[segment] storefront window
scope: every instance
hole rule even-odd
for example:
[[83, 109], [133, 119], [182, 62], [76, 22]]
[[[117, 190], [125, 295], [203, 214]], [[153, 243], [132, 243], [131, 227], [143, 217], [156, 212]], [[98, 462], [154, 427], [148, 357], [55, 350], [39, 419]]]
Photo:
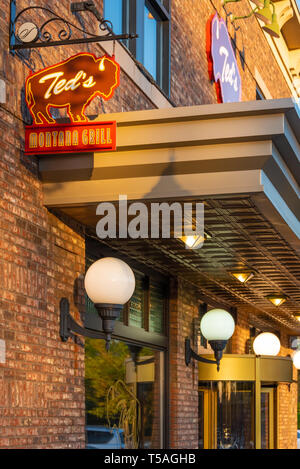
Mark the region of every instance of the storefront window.
[[164, 331], [164, 319], [165, 301], [166, 295], [165, 286], [158, 282], [151, 281], [150, 286], [150, 303], [149, 307], [150, 313], [149, 324], [149, 328], [150, 332], [153, 332], [162, 334]]
[[136, 287], [133, 295], [130, 300], [129, 305], [129, 326], [133, 326], [143, 328], [144, 326], [145, 297], [145, 286], [146, 280], [144, 276], [135, 272]]
[[105, 344], [103, 340], [97, 340], [87, 339], [85, 345], [86, 359], [86, 425], [87, 447], [98, 449], [163, 448], [163, 434], [162, 395], [163, 383], [161, 382], [163, 374], [163, 352], [146, 347], [126, 343], [122, 341], [112, 341], [109, 353], [105, 349]]

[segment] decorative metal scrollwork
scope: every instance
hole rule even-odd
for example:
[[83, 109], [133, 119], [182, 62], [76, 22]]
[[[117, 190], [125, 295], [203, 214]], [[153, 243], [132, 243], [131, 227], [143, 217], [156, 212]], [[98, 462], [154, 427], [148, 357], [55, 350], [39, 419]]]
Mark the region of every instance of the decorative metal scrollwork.
[[[10, 7], [10, 50], [14, 51], [18, 50], [61, 45], [66, 45], [95, 42], [110, 41], [114, 41], [124, 39], [133, 39], [139, 36], [135, 34], [128, 34], [116, 35], [113, 31], [113, 26], [111, 22], [102, 18], [96, 7], [92, 1], [78, 2], [71, 3], [71, 12], [75, 14], [86, 11], [91, 13], [97, 18], [100, 34], [95, 34], [80, 27], [57, 14], [47, 7], [39, 6], [33, 6], [27, 7], [17, 13], [16, 10], [16, 0], [11, 0]], [[44, 15], [36, 15], [37, 18], [46, 17], [47, 19], [41, 24], [37, 24], [32, 21], [33, 13], [38, 11]]]

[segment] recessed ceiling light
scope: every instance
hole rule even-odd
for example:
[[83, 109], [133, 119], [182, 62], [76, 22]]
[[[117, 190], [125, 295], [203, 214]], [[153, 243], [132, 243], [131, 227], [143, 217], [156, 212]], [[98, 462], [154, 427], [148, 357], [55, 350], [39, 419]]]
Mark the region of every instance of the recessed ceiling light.
[[287, 299], [287, 296], [285, 295], [270, 295], [266, 297], [273, 305], [278, 306], [282, 305]]
[[187, 247], [193, 249], [197, 248], [197, 246], [204, 242], [206, 239], [210, 239], [212, 236], [211, 234], [205, 231], [204, 233], [204, 237], [200, 235], [183, 236], [179, 238], [179, 239], [185, 243]]
[[242, 271], [238, 272], [231, 272], [231, 275], [241, 282], [241, 283], [245, 283], [249, 280], [254, 276], [254, 273], [250, 271]]

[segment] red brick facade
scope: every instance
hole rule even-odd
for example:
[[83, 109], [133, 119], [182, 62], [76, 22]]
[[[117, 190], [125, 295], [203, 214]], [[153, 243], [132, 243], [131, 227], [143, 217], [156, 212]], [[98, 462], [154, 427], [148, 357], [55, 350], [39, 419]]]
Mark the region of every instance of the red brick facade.
[[[62, 220], [44, 207], [42, 189], [35, 158], [24, 156], [24, 101], [21, 94], [29, 68], [18, 56], [8, 53], [9, 2], [5, 2], [0, 17], [0, 78], [6, 82], [6, 104], [0, 105], [0, 337], [6, 343], [6, 362], [0, 365], [0, 448], [85, 448], [84, 347], [71, 341], [62, 344], [59, 335], [59, 299], [64, 296], [71, 298], [71, 311], [78, 321], [82, 312], [84, 300], [81, 276], [85, 269], [85, 252], [84, 227], [75, 225], [71, 220]], [[171, 63], [171, 100], [177, 107], [216, 102], [215, 88], [208, 78], [205, 44], [207, 19], [214, 11], [211, 1], [172, 0]], [[175, 448], [198, 448], [197, 414], [198, 410], [197, 364], [187, 368], [184, 362], [184, 338], [191, 334], [191, 320], [198, 315], [198, 307], [192, 287], [174, 279], [172, 283], [170, 306], [170, 397], [170, 447]], [[255, 99], [256, 85], [253, 72], [256, 67], [274, 98], [290, 96], [289, 90], [256, 20], [253, 18], [242, 24], [244, 46], [241, 35], [237, 34], [237, 47], [241, 52], [245, 47], [245, 65], [238, 59], [242, 78], [243, 100]], [[278, 443], [280, 448], [294, 448], [296, 443], [296, 384], [279, 386], [278, 412], [280, 424]], [[102, 105], [106, 113], [155, 108], [155, 106], [142, 90], [122, 71], [121, 84], [111, 101]], [[44, 67], [59, 62], [83, 49], [102, 55], [99, 45], [90, 46], [62, 47], [40, 50]], [[232, 340], [232, 353], [245, 353], [246, 342], [249, 337], [249, 324], [246, 316], [238, 316], [236, 332]], [[67, 18], [70, 2], [49, 0], [46, 5]], [[102, 106], [97, 98], [86, 113], [93, 114], [101, 112]], [[234, 5], [236, 14], [247, 13], [250, 7], [243, 5]], [[218, 12], [224, 17], [221, 3], [216, 1]], [[20, 1], [17, 8], [27, 6], [28, 2]], [[35, 53], [38, 69], [43, 66]], [[256, 59], [264, 55], [264, 62]]]

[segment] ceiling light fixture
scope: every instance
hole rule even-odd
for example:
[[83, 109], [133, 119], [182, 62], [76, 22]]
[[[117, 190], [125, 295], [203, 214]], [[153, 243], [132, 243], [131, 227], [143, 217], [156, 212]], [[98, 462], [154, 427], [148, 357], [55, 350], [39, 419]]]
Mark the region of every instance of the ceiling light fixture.
[[203, 243], [206, 239], [210, 239], [212, 236], [211, 234], [206, 231], [204, 231], [204, 237], [201, 235], [182, 236], [178, 238], [187, 246], [185, 247], [187, 247], [191, 249], [195, 249], [199, 246], [200, 248], [200, 244], [204, 244]]
[[287, 296], [285, 295], [268, 295], [266, 298], [275, 306], [280, 306], [287, 300]]
[[254, 273], [250, 271], [243, 271], [239, 272], [230, 272], [233, 277], [234, 277], [242, 283], [245, 283], [251, 279], [254, 275]]

